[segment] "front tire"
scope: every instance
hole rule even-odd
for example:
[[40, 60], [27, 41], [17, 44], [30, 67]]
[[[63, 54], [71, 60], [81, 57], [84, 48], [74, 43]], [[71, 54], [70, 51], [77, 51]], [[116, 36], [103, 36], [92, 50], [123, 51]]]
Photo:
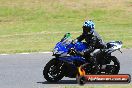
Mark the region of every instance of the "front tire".
[[44, 78], [49, 82], [56, 82], [60, 80], [64, 77], [64, 63], [58, 60], [54, 59], [53, 59], [49, 61], [44, 68], [43, 73]]

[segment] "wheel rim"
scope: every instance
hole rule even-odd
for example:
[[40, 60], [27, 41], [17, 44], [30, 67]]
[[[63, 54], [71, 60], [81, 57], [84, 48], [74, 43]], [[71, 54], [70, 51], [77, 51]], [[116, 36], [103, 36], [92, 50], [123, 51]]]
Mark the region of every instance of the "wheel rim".
[[50, 79], [51, 78], [53, 80], [60, 76], [61, 72], [62, 74], [63, 65], [65, 64], [62, 63], [60, 63], [56, 65], [52, 65], [49, 69], [48, 73], [47, 73]]
[[110, 63], [111, 66], [110, 66], [108, 70], [110, 70], [106, 73], [109, 74], [114, 74], [115, 72], [119, 67], [118, 63], [113, 60], [110, 60], [114, 63], [112, 64]]

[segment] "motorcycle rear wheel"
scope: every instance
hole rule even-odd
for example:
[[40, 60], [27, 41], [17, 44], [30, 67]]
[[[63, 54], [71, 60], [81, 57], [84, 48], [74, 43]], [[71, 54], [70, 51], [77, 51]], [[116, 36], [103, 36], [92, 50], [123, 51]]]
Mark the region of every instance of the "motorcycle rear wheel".
[[[120, 69], [120, 63], [118, 59], [114, 56], [112, 56], [108, 58], [112, 61], [111, 62], [115, 63], [114, 64], [113, 66], [109, 66], [107, 70], [108, 70], [107, 74], [118, 74]], [[110, 68], [109, 69], [109, 67], [110, 67]]]

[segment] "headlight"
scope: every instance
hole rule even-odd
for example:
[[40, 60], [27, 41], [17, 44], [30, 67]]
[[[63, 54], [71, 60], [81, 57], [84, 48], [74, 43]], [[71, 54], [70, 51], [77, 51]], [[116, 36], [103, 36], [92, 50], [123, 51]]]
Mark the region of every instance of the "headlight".
[[58, 48], [54, 48], [53, 51], [54, 55], [55, 54], [58, 52]]
[[63, 51], [58, 51], [58, 48], [54, 48], [53, 53], [54, 54], [61, 54], [65, 52]]

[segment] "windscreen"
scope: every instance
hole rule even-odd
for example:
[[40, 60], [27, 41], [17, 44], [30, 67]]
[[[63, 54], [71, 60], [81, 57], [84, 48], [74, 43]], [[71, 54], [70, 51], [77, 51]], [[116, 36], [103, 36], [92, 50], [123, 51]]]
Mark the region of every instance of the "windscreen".
[[61, 40], [62, 44], [64, 45], [68, 45], [72, 42], [71, 35], [70, 33], [66, 33], [62, 39]]

